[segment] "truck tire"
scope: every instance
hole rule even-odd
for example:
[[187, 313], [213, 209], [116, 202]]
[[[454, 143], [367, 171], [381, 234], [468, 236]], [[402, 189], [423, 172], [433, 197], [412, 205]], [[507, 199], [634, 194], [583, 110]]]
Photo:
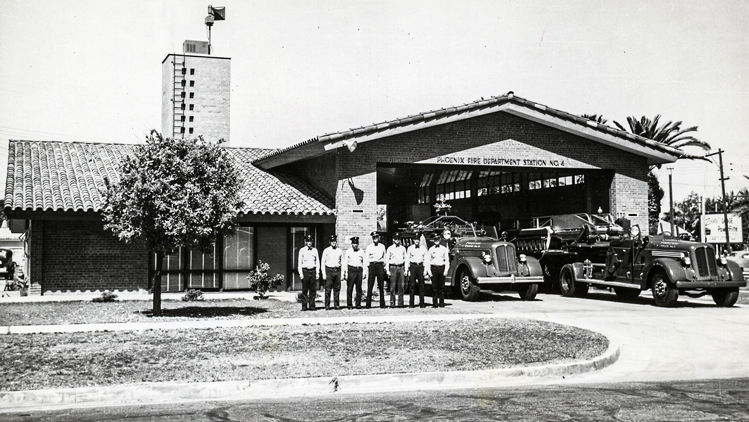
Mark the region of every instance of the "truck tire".
[[560, 271], [559, 284], [560, 290], [562, 295], [568, 297], [584, 297], [587, 293], [589, 288], [588, 284], [575, 281], [572, 272], [569, 268], [563, 268], [561, 272]]
[[665, 273], [659, 271], [652, 277], [652, 287], [651, 287], [654, 300], [656, 305], [662, 307], [671, 307], [675, 306], [678, 300], [678, 291], [667, 277]]
[[641, 291], [638, 289], [629, 288], [621, 287], [614, 287], [614, 290], [617, 297], [626, 301], [631, 301], [639, 297]]
[[517, 290], [522, 301], [531, 301], [536, 297], [539, 287], [538, 283], [531, 283], [529, 284], [524, 284], [519, 286]]
[[478, 300], [480, 293], [480, 289], [475, 280], [468, 272], [464, 270], [460, 274], [459, 283], [460, 281], [460, 290], [461, 296], [464, 301], [474, 301]]
[[728, 288], [724, 289], [717, 289], [712, 292], [713, 299], [717, 306], [722, 307], [729, 307], [733, 306], [736, 302], [739, 296], [739, 292], [738, 288]]

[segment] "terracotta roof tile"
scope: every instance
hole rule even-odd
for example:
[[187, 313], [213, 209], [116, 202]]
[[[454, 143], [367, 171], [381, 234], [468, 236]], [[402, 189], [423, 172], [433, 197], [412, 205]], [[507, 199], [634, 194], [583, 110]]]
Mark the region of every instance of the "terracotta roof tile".
[[[5, 208], [14, 211], [101, 211], [105, 200], [105, 177], [115, 184], [119, 181], [117, 166], [125, 156], [132, 153], [134, 144], [106, 144], [46, 141], [19, 141], [13, 140], [9, 142], [8, 173], [5, 196]], [[296, 214], [334, 215], [334, 201], [301, 179], [293, 175], [279, 172], [269, 173], [254, 166], [251, 162], [273, 150], [245, 148], [228, 148], [229, 155], [233, 158], [242, 181], [241, 198], [245, 203], [244, 214]]]

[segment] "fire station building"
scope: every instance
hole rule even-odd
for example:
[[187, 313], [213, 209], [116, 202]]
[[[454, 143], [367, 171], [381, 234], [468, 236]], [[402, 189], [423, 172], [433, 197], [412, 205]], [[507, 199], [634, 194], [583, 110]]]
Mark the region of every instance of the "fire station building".
[[[180, 291], [191, 288], [210, 290], [247, 290], [246, 276], [259, 260], [270, 263], [272, 272], [287, 276], [283, 289], [300, 289], [295, 258], [306, 234], [313, 234], [320, 252], [327, 244], [327, 235], [337, 233], [341, 248], [350, 248], [349, 237], [359, 236], [366, 248], [372, 230], [392, 233], [409, 221], [422, 221], [435, 214], [434, 203], [443, 198], [459, 217], [507, 230], [527, 227], [534, 217], [570, 213], [612, 213], [647, 228], [648, 220], [648, 166], [672, 162], [683, 154], [677, 149], [509, 94], [417, 114], [351, 130], [323, 135], [284, 149], [227, 148], [243, 180], [242, 196], [246, 206], [238, 218], [240, 226], [236, 234], [218, 240], [211, 255], [183, 249], [168, 257], [162, 282], [164, 291]], [[142, 244], [123, 244], [103, 228], [100, 212], [104, 204], [104, 177], [117, 181], [117, 163], [133, 150], [131, 145], [21, 141], [10, 141], [5, 209], [13, 230], [24, 232], [28, 256], [28, 275], [42, 292], [145, 289], [154, 263]]]

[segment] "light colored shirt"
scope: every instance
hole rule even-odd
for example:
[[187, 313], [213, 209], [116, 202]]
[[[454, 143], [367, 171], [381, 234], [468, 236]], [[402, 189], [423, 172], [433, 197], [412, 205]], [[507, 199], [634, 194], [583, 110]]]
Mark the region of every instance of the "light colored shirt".
[[430, 276], [431, 274], [431, 266], [445, 266], [444, 270], [444, 274], [447, 275], [449, 267], [449, 252], [448, 248], [440, 244], [439, 245], [430, 247], [426, 255], [425, 269]]
[[323, 251], [322, 258], [322, 267], [321, 265], [322, 277], [325, 278], [326, 276], [326, 267], [330, 267], [334, 268], [336, 267], [340, 268], [342, 265], [343, 252], [339, 247], [334, 248], [330, 246]]
[[367, 266], [371, 263], [378, 262], [383, 262], [384, 264], [386, 252], [385, 246], [381, 242], [376, 245], [374, 243], [367, 246], [365, 253], [365, 266]]
[[387, 252], [385, 258], [385, 262], [386, 266], [393, 265], [404, 265], [406, 258], [406, 248], [401, 245], [397, 245], [393, 244], [387, 248]]
[[423, 264], [426, 258], [427, 248], [413, 244], [407, 248], [406, 259], [406, 264], [407, 268], [411, 264]]
[[365, 254], [364, 250], [360, 249], [356, 250], [352, 249], [346, 250], [344, 262], [346, 267], [350, 266], [354, 267], [358, 267], [360, 268], [364, 266]]
[[313, 247], [309, 248], [306, 246], [300, 249], [298, 259], [299, 265], [298, 269], [300, 277], [303, 278], [303, 269], [315, 269], [316, 276], [320, 270], [320, 264], [319, 257], [317, 249]]
[[349, 266], [363, 269], [363, 277], [366, 278], [365, 274], [367, 270], [364, 264], [365, 258], [365, 252], [362, 248], [355, 251], [352, 249], [348, 249], [345, 254], [344, 261], [344, 265], [342, 271], [342, 278], [347, 280], [348, 268]]

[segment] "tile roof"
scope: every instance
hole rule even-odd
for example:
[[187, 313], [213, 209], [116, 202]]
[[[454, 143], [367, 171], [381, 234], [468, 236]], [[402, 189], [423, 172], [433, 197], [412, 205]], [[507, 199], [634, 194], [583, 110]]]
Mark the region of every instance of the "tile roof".
[[422, 123], [435, 121], [463, 115], [467, 117], [469, 112], [494, 108], [507, 104], [518, 105], [550, 117], [554, 117], [606, 134], [677, 157], [689, 157], [683, 151], [652, 140], [569, 113], [540, 104], [517, 96], [511, 91], [504, 95], [494, 96], [457, 106], [450, 107], [419, 113], [405, 117], [339, 132], [331, 133], [315, 137], [288, 147], [269, 151], [256, 159], [255, 163], [264, 166], [264, 161], [279, 156], [288, 155], [292, 161], [307, 158], [302, 151], [305, 147], [313, 144], [327, 143], [365, 136], [380, 134], [386, 135], [390, 131]]
[[[105, 177], [115, 183], [119, 180], [117, 165], [127, 155], [131, 154], [135, 145], [45, 141], [27, 141], [11, 140], [9, 144], [8, 169], [5, 196], [5, 209], [11, 211], [68, 211], [99, 212], [104, 205]], [[241, 198], [245, 203], [244, 214], [334, 215], [334, 200], [296, 176], [280, 172], [269, 173], [254, 166], [252, 161], [269, 152], [265, 149], [241, 148], [226, 148], [234, 160], [242, 181]]]

